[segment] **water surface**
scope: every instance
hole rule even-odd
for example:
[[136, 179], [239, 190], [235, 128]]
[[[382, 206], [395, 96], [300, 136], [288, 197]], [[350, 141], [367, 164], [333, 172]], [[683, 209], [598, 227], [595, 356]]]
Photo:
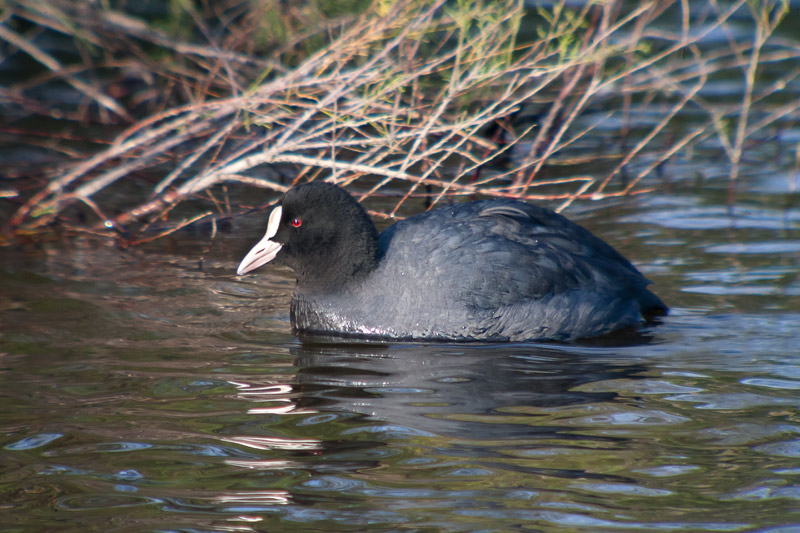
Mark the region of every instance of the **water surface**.
[[655, 291], [673, 307], [673, 314], [637, 335], [582, 344], [428, 345], [303, 344], [290, 334], [287, 309], [293, 283], [291, 272], [269, 267], [244, 278], [235, 277], [235, 265], [264, 227], [260, 215], [243, 221], [208, 245], [204, 235], [179, 236], [167, 246], [123, 252], [88, 240], [0, 251], [0, 397], [0, 501], [3, 531], [359, 531], [414, 530], [441, 531], [510, 530], [565, 531], [792, 531], [800, 528], [800, 274], [800, 211], [775, 208], [768, 191], [743, 196], [731, 210], [709, 185], [575, 209], [569, 213], [624, 252], [655, 282]]

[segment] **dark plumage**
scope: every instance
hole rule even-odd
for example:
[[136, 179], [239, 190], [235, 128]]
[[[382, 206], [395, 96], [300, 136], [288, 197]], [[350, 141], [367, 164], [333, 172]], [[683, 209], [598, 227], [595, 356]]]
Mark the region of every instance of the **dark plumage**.
[[297, 285], [291, 306], [291, 321], [294, 332], [401, 340], [486, 341], [516, 341], [540, 339], [570, 340], [595, 336], [642, 323], [646, 316], [664, 314], [668, 308], [646, 286], [650, 283], [622, 255], [587, 230], [550, 210], [513, 200], [486, 200], [439, 208], [398, 222], [380, 234], [360, 204], [344, 190], [332, 184], [314, 182], [289, 190], [271, 214], [266, 235], [243, 259], [237, 273], [243, 274], [273, 260], [291, 267], [297, 274]]

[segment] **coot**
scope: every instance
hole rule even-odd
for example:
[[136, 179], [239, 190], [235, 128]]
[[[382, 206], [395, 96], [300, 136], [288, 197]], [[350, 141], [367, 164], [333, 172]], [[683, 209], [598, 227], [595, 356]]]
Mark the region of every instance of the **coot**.
[[650, 282], [616, 250], [581, 226], [548, 209], [513, 200], [484, 200], [438, 208], [400, 221], [379, 234], [365, 210], [348, 192], [332, 184], [315, 181], [289, 190], [269, 215], [266, 234], [243, 259], [236, 273], [242, 275], [274, 260], [293, 269], [298, 278], [289, 313], [294, 334], [414, 341], [479, 341], [570, 340], [597, 336], [642, 323], [647, 317], [666, 313], [667, 308], [661, 300], [646, 288]]

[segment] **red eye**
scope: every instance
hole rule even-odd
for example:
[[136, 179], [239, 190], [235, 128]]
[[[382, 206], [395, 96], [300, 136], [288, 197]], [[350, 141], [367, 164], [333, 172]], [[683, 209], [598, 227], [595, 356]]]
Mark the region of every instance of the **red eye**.
[[302, 224], [302, 220], [299, 218], [294, 218], [291, 223], [293, 227], [295, 227], [296, 228], [301, 226]]

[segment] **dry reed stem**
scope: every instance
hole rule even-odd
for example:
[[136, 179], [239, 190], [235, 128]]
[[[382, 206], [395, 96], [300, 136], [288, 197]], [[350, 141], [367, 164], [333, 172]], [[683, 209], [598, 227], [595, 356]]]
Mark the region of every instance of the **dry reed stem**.
[[[496, 3], [469, 0], [455, 6], [440, 0], [431, 3], [409, 0], [393, 2], [389, 13], [368, 12], [345, 26], [326, 25], [337, 36], [291, 69], [284, 62], [300, 42], [292, 39], [272, 57], [259, 57], [224, 46], [247, 41], [239, 35], [214, 41], [203, 17], [190, 7], [188, 13], [200, 33], [208, 36], [208, 46], [177, 40], [124, 13], [107, 10], [105, 16], [69, 27], [70, 4], [54, 0], [62, 10], [55, 15], [40, 10], [33, 2], [23, 2], [15, 15], [61, 32], [73, 31], [98, 47], [109, 30], [188, 56], [186, 64], [160, 67], [194, 103], [157, 112], [123, 131], [109, 147], [54, 178], [20, 206], [10, 223], [20, 233], [32, 233], [59, 218], [74, 201], [88, 205], [100, 225], [148, 226], [151, 221], [164, 218], [178, 204], [203, 192], [219, 213], [237, 213], [227, 202], [224, 208], [210, 191], [229, 182], [281, 192], [302, 179], [328, 179], [348, 186], [358, 184], [360, 200], [395, 190], [399, 201], [380, 215], [392, 218], [410, 198], [425, 197], [434, 205], [452, 196], [475, 195], [561, 200], [560, 211], [580, 200], [640, 194], [654, 187], [643, 183], [658, 166], [716, 134], [729, 157], [731, 183], [739, 173], [748, 138], [772, 124], [798, 114], [797, 103], [771, 104], [771, 97], [800, 74], [800, 68], [789, 69], [772, 86], [757, 91], [757, 71], [765, 60], [790, 64], [800, 58], [800, 46], [791, 42], [777, 45], [773, 33], [781, 17], [753, 11], [755, 40], [750, 44], [731, 39], [726, 49], [703, 50], [703, 39], [714, 30], [729, 31], [729, 19], [747, 3], [743, 0], [715, 8], [714, 16], [695, 28], [688, 1], [644, 2], [624, 12], [616, 2], [583, 5], [577, 12], [558, 1], [545, 17], [539, 41], [525, 44], [517, 42], [518, 23], [524, 8], [519, 0]], [[189, 153], [154, 185], [149, 196], [111, 222], [93, 197], [142, 169], [153, 168], [179, 153]], [[742, 68], [744, 93], [739, 108], [714, 106], [702, 97], [709, 76], [727, 68]], [[75, 77], [83, 70], [51, 62], [36, 45], [0, 25], [0, 36], [36, 58], [104, 107], [114, 110], [98, 91]], [[621, 116], [622, 146], [606, 146], [605, 153], [583, 154], [603, 120]], [[636, 101], [666, 107], [663, 115], [637, 134], [636, 143], [627, 148]], [[483, 132], [532, 108], [541, 112], [541, 121], [505, 129], [504, 138], [486, 139]], [[688, 108], [705, 110], [706, 121], [681, 128], [676, 119]], [[212, 215], [206, 212], [176, 221], [156, 237]], [[674, 31], [655, 24], [672, 7], [679, 13]], [[593, 120], [587, 118], [592, 108], [617, 102]], [[619, 178], [633, 165], [640, 169], [628, 183]], [[578, 166], [601, 163], [592, 177]], [[559, 166], [574, 175], [549, 175]], [[736, 119], [733, 135], [725, 126]], [[538, 194], [531, 189], [553, 188]]]

